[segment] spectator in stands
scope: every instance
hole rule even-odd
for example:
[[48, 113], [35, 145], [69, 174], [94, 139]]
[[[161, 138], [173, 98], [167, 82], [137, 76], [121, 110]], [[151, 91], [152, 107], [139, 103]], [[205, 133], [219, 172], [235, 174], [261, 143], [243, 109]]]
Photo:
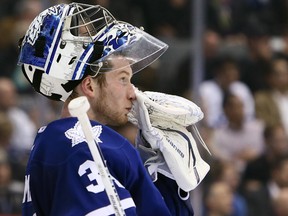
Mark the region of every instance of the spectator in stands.
[[252, 23], [247, 24], [247, 27], [244, 32], [246, 36], [247, 40], [247, 55], [240, 60], [240, 67], [241, 81], [245, 83], [253, 93], [256, 91], [261, 90], [267, 88], [265, 80], [265, 75], [269, 67], [270, 61], [273, 55], [273, 50], [269, 43], [270, 39], [270, 36], [267, 31], [266, 27], [258, 23], [250, 22]]
[[218, 64], [215, 69], [214, 78], [209, 80], [204, 81], [200, 84], [199, 91], [200, 99], [200, 103], [205, 114], [205, 120], [208, 126], [213, 128], [218, 127], [222, 125], [227, 122], [227, 120], [224, 114], [222, 105], [223, 101], [224, 92], [229, 91], [236, 95], [240, 97], [243, 102], [244, 119], [252, 119], [254, 116], [254, 99], [248, 87], [243, 83], [239, 79], [239, 72], [238, 65], [235, 60], [229, 57], [221, 57]]
[[265, 185], [261, 185], [257, 187], [247, 187], [244, 189], [243, 194], [247, 201], [249, 211], [249, 215], [254, 216], [254, 215], [269, 216], [276, 216], [276, 210], [273, 205], [274, 201], [278, 198], [282, 190], [288, 187], [288, 156], [278, 157], [274, 162], [271, 167], [271, 177]]
[[0, 78], [0, 110], [4, 112], [8, 115], [12, 122], [13, 126], [13, 131], [11, 144], [11, 148], [21, 151], [26, 151], [26, 150], [30, 151], [31, 143], [33, 143], [34, 137], [36, 133], [36, 129], [34, 123], [30, 119], [28, 115], [21, 108], [17, 106], [17, 91], [15, 87], [13, 81], [8, 78]]
[[[189, 52], [181, 59], [177, 63], [176, 71], [173, 77], [167, 86], [167, 92], [173, 94], [184, 96], [186, 98], [192, 99], [192, 87], [193, 89], [192, 82], [191, 74], [192, 69], [193, 61], [191, 57], [191, 52]], [[221, 43], [221, 38], [217, 32], [208, 29], [204, 32], [203, 41], [203, 53], [205, 62], [203, 72], [203, 79], [205, 80], [213, 78], [213, 70], [218, 60], [219, 50]]]
[[248, 211], [247, 204], [245, 199], [239, 191], [241, 177], [240, 174], [234, 164], [229, 161], [219, 160], [215, 159], [211, 164], [211, 170], [208, 176], [208, 185], [214, 182], [220, 181], [226, 183], [230, 188], [232, 192], [233, 199], [232, 204], [233, 208], [231, 216], [247, 216]]
[[226, 160], [235, 163], [238, 171], [242, 172], [245, 167], [247, 162], [252, 160], [259, 156], [263, 151], [264, 145], [263, 136], [263, 132], [264, 128], [262, 123], [256, 119], [248, 120], [245, 119], [243, 100], [238, 96], [229, 92], [224, 94], [223, 105], [224, 113], [228, 121], [226, 125], [218, 128], [215, 128], [211, 139], [211, 144], [212, 152], [216, 158], [218, 158], [221, 160]]
[[288, 62], [286, 57], [281, 55], [279, 56], [275, 56], [271, 61], [271, 65], [266, 76], [266, 82], [269, 88], [265, 90], [260, 90], [255, 93], [255, 107], [256, 115], [259, 119], [263, 120], [265, 124], [269, 126], [278, 124], [282, 124], [286, 132], [288, 138], [288, 118], [287, 114], [288, 100]]
[[12, 124], [13, 128], [12, 136], [10, 141], [9, 150], [14, 165], [17, 172], [12, 172], [16, 175], [14, 177], [20, 180], [24, 181], [23, 177], [25, 172], [26, 160], [32, 146], [36, 132], [36, 128], [34, 122], [30, 118], [25, 111], [20, 108], [17, 104], [18, 100], [17, 99], [17, 91], [13, 82], [9, 78], [5, 78], [1, 77], [0, 80], [0, 111], [4, 112], [9, 118]]
[[242, 181], [243, 187], [258, 187], [267, 183], [271, 179], [271, 175], [270, 171], [272, 165], [277, 158], [282, 157], [288, 154], [288, 139], [285, 133], [285, 131], [282, 125], [278, 124], [279, 125], [266, 126], [263, 133], [264, 139], [264, 150], [262, 154], [254, 160], [250, 161], [247, 165], [245, 170], [242, 176]]
[[232, 215], [233, 209], [233, 193], [230, 187], [226, 182], [220, 181], [214, 181], [216, 182], [212, 182], [206, 189], [206, 193], [205, 191], [203, 199], [204, 201], [204, 206], [203, 215], [201, 216], [216, 216], [214, 215], [228, 216]]

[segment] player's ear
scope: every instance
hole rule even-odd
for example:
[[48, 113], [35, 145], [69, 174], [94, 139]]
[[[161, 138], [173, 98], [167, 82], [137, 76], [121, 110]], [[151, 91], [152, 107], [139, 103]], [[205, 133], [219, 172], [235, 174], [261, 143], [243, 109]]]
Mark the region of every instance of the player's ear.
[[81, 85], [81, 89], [84, 95], [88, 97], [93, 97], [95, 95], [96, 87], [96, 83], [94, 82], [92, 77], [90, 76], [86, 76], [88, 77], [85, 77], [82, 81], [80, 85]]

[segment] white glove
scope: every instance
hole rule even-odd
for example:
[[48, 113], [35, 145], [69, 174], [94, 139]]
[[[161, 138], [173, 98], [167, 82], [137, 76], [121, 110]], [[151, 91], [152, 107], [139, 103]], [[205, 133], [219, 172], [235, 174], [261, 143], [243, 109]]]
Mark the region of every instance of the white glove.
[[[152, 125], [153, 123], [158, 124], [161, 128], [161, 123], [169, 121], [173, 119], [173, 123], [175, 123], [186, 127], [190, 125], [194, 124], [203, 119], [204, 115], [200, 108], [194, 103], [182, 97], [178, 96], [165, 94], [164, 93], [145, 91], [144, 93], [136, 89], [135, 88], [136, 98], [137, 96], [137, 101], [132, 108], [129, 121], [139, 126], [142, 124], [138, 124], [138, 121], [141, 120], [138, 115], [139, 115], [138, 110], [142, 109], [146, 116], [148, 111]], [[163, 126], [166, 127], [166, 125]]]
[[[194, 124], [203, 118], [203, 113], [197, 105], [190, 101], [181, 97], [154, 92], [141, 92], [137, 90], [135, 91], [137, 99], [134, 103], [132, 110], [128, 115], [129, 121], [138, 126], [141, 131], [142, 135], [149, 144], [153, 150], [159, 149], [163, 155], [166, 164], [152, 159], [146, 161], [150, 166], [149, 173], [157, 176], [157, 172], [161, 173], [170, 178], [175, 179], [179, 187], [183, 190], [188, 192], [194, 189], [202, 180], [210, 169], [209, 165], [201, 158], [195, 141], [191, 133], [185, 128], [188, 126]], [[169, 169], [162, 168], [166, 166]]]

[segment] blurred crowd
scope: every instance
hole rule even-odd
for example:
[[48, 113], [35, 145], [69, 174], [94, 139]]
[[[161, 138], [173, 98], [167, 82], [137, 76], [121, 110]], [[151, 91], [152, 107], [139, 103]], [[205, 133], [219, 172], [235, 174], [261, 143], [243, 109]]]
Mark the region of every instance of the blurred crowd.
[[[204, 119], [198, 123], [201, 135], [212, 152], [212, 157], [203, 152], [203, 156], [210, 165], [211, 170], [197, 190], [192, 192], [192, 203], [198, 203], [194, 206], [195, 216], [288, 216], [288, 114], [288, 42], [288, 0], [203, 0], [204, 11], [203, 22], [204, 26], [202, 41], [193, 41], [194, 18], [192, 13], [195, 1], [189, 0], [84, 0], [76, 2], [99, 4], [109, 9], [118, 19], [127, 21], [137, 26], [143, 26], [146, 31], [169, 44], [169, 50], [157, 61], [133, 78], [133, 82], [142, 90], [159, 91], [188, 98], [196, 102], [202, 109], [205, 115]], [[1, 0], [0, 5], [0, 172], [0, 214], [20, 214], [24, 181], [25, 167], [33, 140], [38, 128], [56, 118], [60, 115], [61, 103], [50, 101], [35, 93], [27, 82], [17, 64], [18, 52], [18, 40], [23, 36], [31, 21], [40, 11], [54, 4], [72, 2], [63, 0]], [[193, 88], [194, 43], [202, 43], [203, 53], [203, 77], [198, 89]], [[136, 129], [129, 124], [125, 127], [114, 128], [134, 143]]]

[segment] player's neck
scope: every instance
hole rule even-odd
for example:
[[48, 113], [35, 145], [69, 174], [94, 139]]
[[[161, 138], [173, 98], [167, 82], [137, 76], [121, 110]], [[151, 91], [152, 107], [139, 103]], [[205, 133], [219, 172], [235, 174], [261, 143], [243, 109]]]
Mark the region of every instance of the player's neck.
[[[71, 100], [68, 100], [64, 102], [63, 108], [62, 108], [60, 117], [62, 118], [66, 118], [71, 117], [71, 115], [68, 108], [68, 105]], [[93, 113], [90, 109], [87, 113], [89, 119], [92, 120], [96, 121], [104, 125], [106, 124], [106, 120], [105, 122], [104, 119], [100, 118], [100, 119], [96, 117], [96, 115], [97, 114]]]
[[66, 105], [66, 101], [61, 111], [61, 116], [60, 114], [61, 118], [64, 118], [71, 117], [70, 112], [69, 114], [68, 106]]

